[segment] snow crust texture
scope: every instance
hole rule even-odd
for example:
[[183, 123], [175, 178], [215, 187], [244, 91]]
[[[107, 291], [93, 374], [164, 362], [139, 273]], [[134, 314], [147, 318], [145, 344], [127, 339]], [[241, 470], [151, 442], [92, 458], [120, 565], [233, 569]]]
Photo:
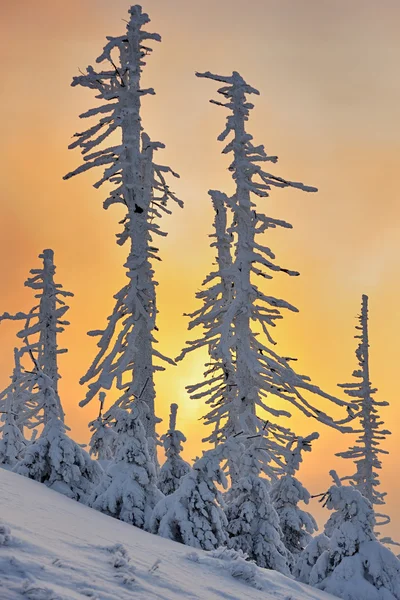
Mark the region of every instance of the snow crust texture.
[[49, 489], [36, 482], [1, 469], [0, 474], [0, 501], [1, 509], [0, 538], [0, 600], [179, 600], [332, 600], [332, 596], [289, 579], [275, 572], [263, 570], [246, 561], [238, 554], [224, 549], [213, 552], [191, 551], [179, 544], [157, 537], [91, 509]]

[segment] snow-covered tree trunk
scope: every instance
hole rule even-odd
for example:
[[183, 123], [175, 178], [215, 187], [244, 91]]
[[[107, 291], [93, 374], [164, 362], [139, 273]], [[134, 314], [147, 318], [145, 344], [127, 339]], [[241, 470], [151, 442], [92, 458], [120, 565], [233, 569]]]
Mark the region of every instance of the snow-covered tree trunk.
[[[100, 351], [81, 382], [90, 384], [83, 406], [102, 390], [109, 390], [114, 384], [122, 393], [115, 406], [128, 409], [134, 400], [140, 400], [143, 409], [141, 417], [149, 443], [149, 448], [156, 461], [155, 404], [154, 371], [164, 368], [154, 364], [154, 359], [173, 363], [155, 350], [156, 310], [155, 282], [152, 262], [159, 259], [152, 241], [152, 235], [165, 235], [156, 223], [162, 212], [171, 213], [166, 204], [170, 200], [182, 204], [167, 185], [164, 174], [168, 172], [178, 176], [168, 168], [153, 162], [153, 151], [164, 147], [159, 143], [152, 142], [143, 131], [141, 120], [141, 100], [144, 95], [154, 94], [154, 90], [141, 88], [141, 75], [145, 57], [151, 52], [147, 41], [161, 41], [160, 35], [143, 30], [150, 18], [137, 4], [130, 9], [130, 18], [125, 35], [110, 38], [97, 62], [108, 62], [107, 70], [97, 72], [89, 66], [86, 74], [74, 78], [73, 84], [94, 89], [105, 103], [84, 113], [81, 117], [99, 116], [99, 123], [76, 135], [77, 139], [69, 148], [80, 147], [85, 163], [64, 177], [67, 179], [95, 167], [104, 167], [104, 174], [95, 187], [107, 182], [114, 186], [104, 205], [105, 209], [114, 204], [122, 204], [125, 211], [122, 233], [117, 235], [117, 241], [121, 245], [128, 241], [130, 248], [126, 264], [128, 283], [115, 295], [116, 301], [114, 310], [105, 329], [88, 333], [100, 337], [98, 344]], [[116, 131], [120, 133], [120, 141], [117, 145], [90, 152]]]
[[[154, 445], [149, 450], [156, 456], [155, 446], [156, 442], [155, 426], [158, 421], [155, 414], [155, 391], [153, 375], [154, 371], [153, 358], [153, 337], [152, 332], [155, 328], [156, 312], [156, 297], [152, 266], [149, 257], [149, 237], [148, 222], [150, 218], [150, 209], [152, 197], [153, 167], [153, 147], [148, 136], [143, 134], [143, 149], [139, 166], [144, 173], [136, 173], [136, 166], [132, 159], [132, 168], [123, 170], [123, 180], [125, 189], [132, 189], [134, 200], [142, 198], [141, 202], [138, 200], [129, 204], [130, 216], [129, 214], [131, 249], [127, 262], [128, 272], [132, 288], [137, 290], [140, 299], [144, 310], [139, 311], [135, 325], [138, 330], [136, 345], [139, 350], [135, 359], [135, 369], [132, 392], [137, 397], [141, 396], [141, 401], [149, 410], [141, 417], [149, 442]], [[128, 120], [126, 127], [122, 126], [123, 138], [123, 143], [135, 139], [136, 134], [135, 125]], [[128, 104], [139, 96], [136, 90], [132, 90], [128, 100]], [[142, 195], [136, 187], [140, 187], [142, 181]], [[130, 159], [128, 154], [127, 159], [129, 165]]]
[[56, 287], [54, 280], [55, 269], [54, 262], [54, 252], [50, 249], [45, 249], [42, 255], [43, 261], [43, 281], [42, 294], [40, 300], [40, 311], [42, 323], [40, 330], [40, 338], [39, 342], [41, 346], [43, 354], [43, 372], [51, 379], [55, 393], [58, 393], [58, 381], [59, 377], [57, 363], [57, 356], [58, 352], [57, 343], [57, 308], [56, 304], [57, 300]]
[[[251, 306], [253, 302], [253, 290], [251, 282], [252, 265], [255, 260], [251, 250], [254, 248], [256, 219], [250, 197], [250, 188], [246, 170], [248, 159], [246, 152], [246, 144], [249, 138], [245, 130], [245, 120], [248, 114], [246, 107], [245, 87], [237, 80], [237, 84], [232, 86], [232, 127], [234, 136], [232, 144], [234, 161], [233, 165], [236, 188], [234, 204], [234, 217], [237, 236], [234, 277], [237, 303], [243, 307], [234, 317], [237, 394], [242, 407], [242, 413], [255, 417], [256, 407], [259, 402], [259, 393], [258, 386], [254, 385], [254, 379], [249, 366], [252, 334], [250, 325], [251, 311]], [[245, 417], [248, 433], [256, 433], [255, 418], [249, 419]], [[234, 79], [238, 79], [234, 73]]]
[[[222, 393], [220, 397], [209, 399], [208, 403], [216, 408], [205, 418], [205, 424], [214, 425], [214, 430], [205, 441], [217, 443], [239, 433], [240, 427], [238, 416], [236, 376], [233, 361], [232, 351], [228, 348], [223, 357], [219, 358], [218, 348], [215, 353], [210, 347], [210, 355], [213, 361], [213, 378], [221, 371], [220, 378], [223, 384]], [[214, 226], [215, 230], [213, 246], [217, 249], [217, 261], [219, 284], [217, 288], [220, 298], [222, 310], [226, 310], [233, 300], [233, 296], [231, 236], [228, 230], [228, 212], [227, 197], [219, 191], [211, 190], [209, 194], [211, 198], [215, 213]], [[229, 471], [232, 478], [236, 477], [235, 466], [229, 459]], [[215, 292], [212, 288], [209, 300], [215, 304]], [[193, 395], [192, 389], [196, 386], [188, 386], [188, 392]], [[209, 325], [210, 330], [217, 325], [215, 321]], [[205, 317], [210, 318], [207, 311]], [[217, 312], [217, 322], [220, 316]], [[203, 385], [208, 383], [206, 379]]]

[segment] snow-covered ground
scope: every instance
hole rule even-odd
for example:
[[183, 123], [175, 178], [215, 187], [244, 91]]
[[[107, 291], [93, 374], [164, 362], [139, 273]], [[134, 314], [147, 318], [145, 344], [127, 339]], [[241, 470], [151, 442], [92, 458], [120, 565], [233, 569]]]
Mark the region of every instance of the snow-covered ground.
[[[214, 557], [209, 553], [201, 552], [147, 533], [134, 527], [97, 512], [22, 476], [0, 469], [0, 518], [3, 524], [10, 527], [12, 538], [2, 545], [5, 536], [0, 532], [0, 600], [133, 600], [177, 600], [181, 599], [224, 600], [327, 600], [334, 597], [291, 580], [277, 573], [250, 566], [242, 561], [235, 561]], [[250, 581], [244, 581], [240, 577], [247, 577]]]

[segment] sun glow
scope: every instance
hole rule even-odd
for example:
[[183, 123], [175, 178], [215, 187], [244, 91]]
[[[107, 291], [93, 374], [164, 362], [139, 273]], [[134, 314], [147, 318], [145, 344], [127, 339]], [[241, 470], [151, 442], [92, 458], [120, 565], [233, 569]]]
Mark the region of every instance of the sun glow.
[[[231, 191], [227, 161], [215, 139], [223, 127], [224, 115], [208, 102], [216, 94], [213, 86], [194, 77], [194, 70], [239, 71], [261, 91], [249, 128], [257, 143], [264, 143], [268, 153], [279, 155], [278, 174], [319, 187], [313, 196], [278, 189], [267, 201], [269, 214], [293, 223], [294, 230], [270, 233], [269, 243], [282, 265], [301, 271], [300, 278], [278, 276], [269, 289], [299, 307], [300, 314], [288, 314], [276, 327], [276, 338], [283, 353], [300, 359], [296, 367], [329, 392], [337, 393], [336, 383], [349, 380], [355, 365], [354, 327], [362, 292], [370, 295], [371, 377], [379, 396], [391, 403], [381, 414], [393, 432], [385, 447], [392, 453], [384, 458], [383, 489], [388, 491], [387, 511], [393, 516], [393, 537], [400, 537], [400, 520], [396, 514], [400, 485], [397, 475], [398, 406], [396, 341], [400, 334], [397, 299], [400, 292], [397, 184], [400, 147], [395, 123], [399, 121], [400, 88], [393, 77], [400, 60], [400, 48], [395, 24], [400, 17], [400, 5], [386, 11], [372, 0], [352, 5], [344, 0], [334, 3], [250, 0], [244, 13], [238, 0], [194, 2], [150, 0], [144, 4], [152, 19], [152, 28], [163, 36], [146, 66], [145, 81], [156, 89], [157, 96], [144, 99], [143, 121], [152, 138], [166, 142], [166, 150], [160, 151], [160, 162], [171, 165], [182, 177], [172, 185], [186, 205], [163, 220], [162, 228], [170, 233], [159, 245], [163, 262], [157, 266], [160, 351], [175, 358], [191, 335], [186, 330], [188, 319], [182, 316], [198, 306], [194, 297], [214, 258], [209, 247], [212, 217], [208, 188]], [[0, 267], [3, 281], [0, 312], [28, 309], [33, 298], [22, 284], [43, 248], [54, 248], [58, 280], [75, 294], [68, 317], [71, 323], [61, 342], [70, 352], [60, 358], [60, 392], [74, 437], [81, 442], [89, 440], [87, 425], [98, 407], [77, 408], [86, 391], [77, 383], [95, 356], [95, 341], [85, 335], [88, 330], [101, 328], [112, 310], [114, 294], [124, 285], [126, 248], [116, 247], [119, 210], [102, 211], [104, 192], [92, 189], [95, 176], [88, 174], [75, 181], [63, 182], [61, 177], [79, 163], [79, 154], [66, 150], [72, 134], [82, 126], [77, 117], [94, 103], [90, 92], [69, 88], [71, 78], [100, 54], [106, 35], [119, 34], [129, 5], [126, 0], [55, 3], [37, 0], [34, 12], [27, 1], [3, 3], [0, 25], [6, 51], [1, 54], [3, 84], [0, 98], [3, 114], [0, 152], [2, 209], [0, 247]], [[184, 386], [201, 379], [206, 355], [199, 352], [157, 376], [157, 412], [164, 420], [158, 431], [165, 431], [170, 402], [179, 402], [178, 425], [188, 438], [184, 455], [189, 458], [201, 452], [203, 404], [189, 399]], [[342, 472], [350, 467], [332, 456], [351, 442], [325, 427], [316, 427], [322, 434], [304, 465], [302, 476], [313, 491], [323, 491], [329, 482], [327, 465]], [[1, 324], [0, 378], [5, 386], [11, 373], [16, 324]], [[317, 425], [295, 415], [292, 424], [308, 433]]]

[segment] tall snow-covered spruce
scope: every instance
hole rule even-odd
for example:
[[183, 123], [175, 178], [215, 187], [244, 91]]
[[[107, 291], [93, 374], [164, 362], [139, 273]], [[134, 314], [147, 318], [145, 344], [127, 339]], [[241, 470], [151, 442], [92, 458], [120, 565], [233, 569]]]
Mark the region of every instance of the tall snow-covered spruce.
[[191, 468], [189, 464], [179, 455], [183, 449], [182, 443], [186, 442], [186, 438], [183, 433], [176, 428], [176, 423], [178, 404], [171, 404], [170, 420], [169, 425], [169, 430], [160, 438], [165, 451], [166, 459], [160, 470], [158, 480], [158, 486], [164, 495], [170, 495], [178, 489], [181, 480], [183, 476], [190, 472]]
[[[200, 338], [190, 342], [177, 359], [182, 359], [188, 353], [203, 347], [207, 348], [210, 357], [203, 382], [187, 387], [192, 398], [204, 398], [210, 409], [203, 419], [214, 428], [207, 440], [217, 443], [239, 433], [253, 434], [264, 430], [265, 425], [260, 419], [260, 410], [272, 417], [290, 416], [290, 411], [274, 406], [274, 399], [292, 404], [309, 417], [313, 417], [330, 426], [342, 429], [346, 420], [336, 422], [318, 407], [310, 403], [306, 396], [309, 392], [343, 407], [346, 403], [324, 392], [312, 383], [308, 377], [296, 373], [290, 365], [290, 358], [280, 356], [273, 350], [274, 342], [270, 331], [282, 316], [281, 309], [296, 311], [295, 307], [285, 301], [268, 295], [256, 285], [255, 277], [268, 281], [274, 272], [284, 272], [291, 276], [299, 274], [275, 264], [275, 255], [260, 237], [273, 227], [291, 228], [290, 223], [267, 216], [256, 206], [254, 198], [266, 198], [273, 187], [290, 187], [313, 193], [317, 189], [276, 176], [262, 169], [264, 163], [277, 161], [277, 157], [267, 155], [262, 145], [255, 146], [245, 128], [253, 105], [247, 100], [247, 96], [260, 93], [235, 72], [227, 78], [207, 72], [196, 75], [223, 83], [219, 91], [223, 98], [222, 102], [211, 101], [228, 109], [229, 113], [224, 130], [218, 138], [221, 142], [231, 137], [222, 152], [233, 156], [229, 167], [236, 188], [232, 196], [216, 191], [210, 191], [216, 214], [214, 226], [215, 231], [213, 244], [217, 249], [217, 269], [204, 280], [204, 289], [197, 294], [203, 303], [202, 307], [191, 315], [190, 329], [202, 326], [204, 333]], [[270, 451], [277, 456], [282, 452], [277, 444], [272, 444]], [[288, 429], [277, 433], [287, 439]]]
[[[355, 464], [356, 470], [354, 474], [344, 477], [343, 480], [349, 480], [354, 487], [375, 506], [384, 505], [386, 493], [379, 490], [380, 482], [377, 471], [382, 469], [380, 455], [389, 453], [380, 446], [390, 432], [383, 427], [384, 424], [379, 415], [379, 407], [388, 406], [388, 402], [375, 400], [374, 395], [378, 389], [372, 387], [370, 379], [369, 355], [368, 314], [368, 297], [363, 294], [362, 299], [361, 313], [358, 318], [359, 323], [356, 327], [358, 334], [354, 337], [360, 340], [356, 352], [359, 367], [352, 373], [356, 381], [351, 383], [339, 384], [357, 407], [356, 417], [362, 427], [355, 444], [345, 451], [337, 453], [337, 456], [352, 460]], [[388, 524], [390, 520], [389, 516], [376, 512], [377, 526]], [[390, 538], [383, 538], [390, 543]]]
[[[165, 178], [168, 172], [177, 177], [170, 168], [156, 164], [153, 160], [154, 151], [165, 146], [160, 143], [151, 141], [143, 131], [140, 114], [142, 97], [154, 93], [152, 88], [141, 88], [141, 76], [146, 56], [150, 53], [149, 42], [161, 40], [159, 34], [147, 32], [144, 28], [150, 19], [140, 6], [136, 5], [129, 10], [130, 17], [125, 34], [118, 37], [110, 37], [96, 63], [106, 63], [104, 70], [96, 70], [89, 65], [85, 74], [74, 78], [72, 85], [86, 87], [95, 91], [100, 104], [82, 114], [81, 118], [98, 117], [98, 122], [82, 132], [75, 134], [76, 139], [69, 148], [80, 148], [85, 162], [74, 171], [65, 176], [65, 180], [95, 167], [103, 167], [104, 171], [99, 181], [95, 184], [96, 189], [105, 183], [110, 184], [110, 192], [103, 205], [105, 209], [116, 203], [124, 206], [123, 231], [117, 235], [117, 244], [129, 243], [130, 249], [126, 264], [128, 282], [115, 296], [116, 304], [104, 330], [91, 331], [88, 335], [99, 336], [99, 351], [81, 383], [89, 383], [89, 389], [80, 406], [85, 406], [102, 390], [109, 390], [114, 384], [121, 393], [116, 406], [124, 408], [130, 406], [133, 400], [140, 397], [144, 410], [141, 416], [149, 442], [149, 448], [155, 460], [156, 432], [154, 372], [164, 367], [154, 364], [154, 359], [174, 363], [155, 349], [156, 312], [157, 314], [153, 260], [160, 260], [152, 240], [154, 234], [165, 235], [156, 223], [162, 213], [170, 213], [167, 203], [171, 200], [182, 206], [181, 202], [170, 189]], [[111, 146], [101, 146], [111, 136]], [[120, 134], [115, 146], [115, 134]]]

